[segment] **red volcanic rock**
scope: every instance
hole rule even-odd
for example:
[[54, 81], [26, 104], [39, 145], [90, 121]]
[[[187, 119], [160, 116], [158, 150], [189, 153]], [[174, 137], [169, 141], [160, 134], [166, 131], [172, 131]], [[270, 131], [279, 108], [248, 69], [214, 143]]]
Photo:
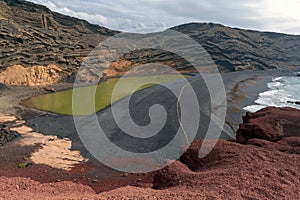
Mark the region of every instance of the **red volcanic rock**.
[[176, 161], [171, 165], [160, 170], [154, 175], [153, 187], [162, 193], [165, 191], [171, 191], [175, 194], [182, 194], [187, 191], [193, 194], [197, 194], [198, 198], [189, 198], [185, 195], [185, 199], [279, 199], [298, 199], [300, 189], [298, 186], [300, 183], [300, 168], [299, 164], [300, 160], [300, 137], [284, 137], [281, 141], [273, 142], [261, 139], [250, 139], [246, 145], [231, 141], [219, 140], [213, 150], [205, 158], [199, 158], [199, 150], [203, 141], [194, 141], [188, 150], [181, 156], [180, 161]]
[[[220, 140], [214, 148], [212, 152], [211, 152], [205, 157], [201, 159], [199, 157], [199, 152], [200, 148], [202, 145], [203, 141], [202, 140], [198, 140], [193, 142], [187, 151], [180, 157], [180, 161], [186, 165], [189, 166], [187, 167], [193, 171], [195, 171], [204, 170], [211, 167], [223, 167], [231, 165], [234, 162], [236, 162], [236, 157], [237, 157], [239, 153], [234, 151], [232, 150], [236, 148], [241, 148], [244, 146], [234, 141], [229, 142], [221, 140]], [[226, 143], [226, 147], [225, 149], [225, 145]]]
[[[104, 169], [101, 165], [90, 162], [80, 164], [69, 172], [67, 172], [36, 164], [24, 169], [17, 168], [18, 163], [38, 147], [26, 147], [15, 146], [11, 143], [7, 145], [8, 148], [0, 148], [0, 170], [0, 189], [0, 199], [101, 199], [219, 199], [299, 199], [300, 189], [300, 136], [297, 131], [299, 127], [299, 111], [288, 108], [268, 108], [255, 113], [248, 113], [244, 118], [244, 124], [251, 123], [256, 130], [261, 129], [258, 133], [266, 135], [246, 135], [247, 144], [241, 144], [235, 141], [218, 140], [212, 151], [205, 158], [199, 158], [199, 151], [204, 141], [194, 141], [184, 154], [176, 161], [162, 169], [144, 176], [136, 175], [126, 175], [104, 170], [105, 176], [99, 176], [98, 181], [94, 182], [95, 175]], [[273, 124], [280, 124], [281, 128], [274, 127]], [[275, 134], [271, 134], [273, 130], [279, 131]], [[277, 136], [281, 140], [274, 141]], [[55, 182], [58, 178], [63, 182]], [[256, 132], [250, 129], [251, 133]]]
[[188, 166], [178, 161], [175, 161], [175, 162], [168, 166], [164, 168], [158, 173], [155, 174], [153, 180], [154, 180], [153, 184], [153, 188], [156, 189], [162, 189], [172, 187], [180, 186], [182, 182], [184, 182], [191, 177], [193, 173], [188, 167]]
[[295, 109], [291, 108], [282, 108], [268, 107], [254, 113], [247, 112], [245, 116], [243, 116], [243, 124], [241, 124], [237, 132], [237, 141], [240, 143], [246, 143], [249, 139], [253, 138], [257, 138], [266, 140], [271, 141], [276, 141], [284, 137], [296, 136], [300, 136], [300, 110]]

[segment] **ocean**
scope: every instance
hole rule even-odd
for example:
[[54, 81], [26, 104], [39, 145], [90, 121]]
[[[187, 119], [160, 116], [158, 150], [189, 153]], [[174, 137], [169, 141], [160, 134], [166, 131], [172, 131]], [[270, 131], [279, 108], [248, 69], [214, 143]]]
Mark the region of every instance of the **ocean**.
[[268, 84], [268, 90], [262, 93], [260, 93], [258, 98], [253, 105], [250, 105], [244, 108], [244, 110], [252, 112], [255, 112], [261, 109], [269, 106], [282, 107], [292, 107], [298, 109], [300, 109], [300, 79], [299, 75], [297, 76], [285, 76], [273, 78], [273, 80], [269, 83]]

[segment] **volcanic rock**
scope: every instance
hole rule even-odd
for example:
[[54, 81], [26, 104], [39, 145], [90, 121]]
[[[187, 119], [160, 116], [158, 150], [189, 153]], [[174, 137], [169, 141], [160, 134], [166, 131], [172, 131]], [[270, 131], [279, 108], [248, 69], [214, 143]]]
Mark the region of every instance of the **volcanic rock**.
[[[97, 25], [92, 25], [86, 21], [53, 12], [44, 6], [21, 0], [0, 0], [1, 9], [0, 16], [0, 45], [1, 49], [0, 64], [0, 71], [4, 70], [11, 65], [21, 65], [25, 67], [40, 65], [46, 66], [50, 64], [54, 64], [69, 72], [70, 76], [73, 72], [77, 72], [83, 61], [89, 56], [94, 64], [102, 63], [103, 67], [99, 68], [101, 73], [90, 71], [86, 72], [88, 79], [92, 78], [97, 79], [104, 75], [112, 77], [121, 75], [130, 69], [145, 63], [161, 63], [172, 67], [179, 71], [190, 72], [194, 71], [193, 66], [188, 62], [176, 54], [158, 49], [147, 49], [136, 50], [128, 53], [119, 58], [115, 58], [115, 62], [111, 63], [104, 63], [102, 56], [114, 57], [116, 49], [105, 49], [101, 51], [94, 57], [89, 54], [98, 44], [106, 39], [119, 33]], [[285, 69], [288, 67], [292, 68], [300, 66], [300, 36], [276, 33], [247, 30], [227, 27], [219, 24], [207, 23], [190, 23], [171, 28], [173, 30], [188, 35], [202, 46], [209, 54], [221, 72], [245, 70]], [[179, 46], [185, 49], [187, 54], [193, 50], [189, 47]], [[152, 34], [145, 34], [138, 37], [147, 37]], [[211, 66], [207, 66], [204, 70], [211, 70]], [[185, 45], [180, 41], [176, 41], [180, 45]]]
[[300, 105], [300, 101], [288, 101], [288, 103], [293, 104]]
[[237, 131], [237, 141], [241, 143], [246, 143], [249, 139], [254, 138], [264, 139], [270, 141], [276, 141], [284, 137], [296, 136], [300, 136], [300, 131], [299, 133], [300, 125], [300, 110], [292, 108], [283, 108], [267, 107], [255, 113], [247, 112], [245, 116], [243, 116], [243, 123], [239, 127]]
[[0, 124], [0, 146], [2, 146], [7, 143], [10, 142], [19, 136], [19, 135], [20, 134], [15, 131], [10, 130], [6, 125], [2, 124]]
[[9, 88], [4, 84], [0, 83], [0, 90], [5, 90]]
[[262, 32], [250, 30], [245, 30], [237, 28], [231, 28], [219, 24], [209, 23], [190, 23], [171, 28], [174, 30], [188, 35], [201, 44], [205, 50], [209, 53], [212, 58], [221, 71], [259, 70], [270, 69], [285, 69], [288, 67], [299, 67], [300, 65], [299, 59], [300, 47], [295, 45], [300, 43], [300, 35], [292, 35], [270, 32]]
[[201, 141], [194, 141], [188, 150], [181, 156], [180, 160], [160, 170], [154, 175], [153, 188], [158, 189], [161, 193], [164, 191], [173, 191], [174, 195], [180, 194], [184, 191], [188, 191], [199, 194], [198, 198], [209, 199], [271, 199], [280, 197], [284, 199], [287, 198], [297, 198], [299, 191], [297, 185], [300, 181], [299, 177], [300, 173], [299, 162], [300, 156], [300, 137], [284, 137], [282, 140], [275, 142], [259, 139], [251, 139], [247, 145], [241, 144], [234, 141], [229, 141], [219, 140], [211, 152], [205, 158], [199, 158], [199, 150], [203, 142]]
[[1, 9], [0, 14], [0, 45], [1, 49], [0, 62], [0, 71], [5, 69], [10, 66], [15, 65], [21, 65], [25, 67], [29, 67], [37, 65], [41, 65], [46, 66], [50, 64], [54, 64], [65, 69], [76, 70], [80, 65], [84, 57], [86, 57], [91, 50], [106, 38], [119, 32], [106, 29], [106, 28], [91, 24], [86, 21], [53, 12], [46, 7], [22, 0], [0, 0]]

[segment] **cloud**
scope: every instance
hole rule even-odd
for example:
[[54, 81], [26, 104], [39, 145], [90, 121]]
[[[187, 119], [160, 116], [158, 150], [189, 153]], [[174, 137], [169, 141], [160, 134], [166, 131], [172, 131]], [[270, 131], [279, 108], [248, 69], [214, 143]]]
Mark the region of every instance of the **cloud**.
[[220, 23], [231, 26], [252, 29], [267, 31], [276, 31], [296, 34], [300, 34], [300, 12], [297, 11], [300, 7], [300, 0], [288, 0], [284, 1], [278, 0], [246, 0], [242, 1], [230, 0], [175, 0], [171, 1], [163, 0], [128, 0], [126, 1], [116, 0], [29, 0], [36, 3], [45, 5], [54, 11], [68, 15], [88, 20], [89, 22], [94, 23], [113, 29], [132, 32], [150, 32], [163, 30], [169, 27], [193, 21], [196, 22], [213, 22]]

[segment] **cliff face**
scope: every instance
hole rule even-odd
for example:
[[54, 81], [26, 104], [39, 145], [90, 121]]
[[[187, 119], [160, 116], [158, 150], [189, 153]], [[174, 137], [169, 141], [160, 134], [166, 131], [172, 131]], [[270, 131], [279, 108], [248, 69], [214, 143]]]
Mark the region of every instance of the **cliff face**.
[[0, 72], [11, 65], [22, 65], [26, 67], [36, 65], [47, 65], [52, 63], [64, 68], [72, 71], [78, 67], [86, 55], [97, 45], [107, 37], [113, 35], [118, 32], [95, 25], [93, 25], [85, 21], [56, 13], [51, 11], [45, 7], [21, 0], [0, 0], [0, 47], [1, 51], [0, 56]]
[[[107, 37], [119, 33], [97, 25], [93, 25], [85, 21], [53, 12], [45, 7], [21, 0], [0, 0], [0, 4], [1, 8], [0, 13], [0, 72], [12, 65], [21, 65], [25, 67], [37, 65], [45, 65], [54, 64], [70, 72], [76, 72], [82, 62], [92, 49]], [[191, 23], [171, 28], [172, 29], [190, 36], [204, 47], [213, 59], [222, 72], [244, 70], [286, 69], [288, 67], [300, 67], [300, 36], [287, 35], [276, 33], [269, 33], [238, 29], [231, 28], [216, 24], [208, 23]], [[118, 60], [114, 64], [106, 66], [108, 76], [115, 76], [120, 75], [129, 69], [140, 64], [155, 62], [166, 64], [180, 70], [190, 71], [192, 66], [180, 57], [168, 52], [152, 49], [143, 49], [126, 55]], [[101, 56], [112, 53], [104, 51]], [[147, 37], [146, 35], [140, 37]]]

